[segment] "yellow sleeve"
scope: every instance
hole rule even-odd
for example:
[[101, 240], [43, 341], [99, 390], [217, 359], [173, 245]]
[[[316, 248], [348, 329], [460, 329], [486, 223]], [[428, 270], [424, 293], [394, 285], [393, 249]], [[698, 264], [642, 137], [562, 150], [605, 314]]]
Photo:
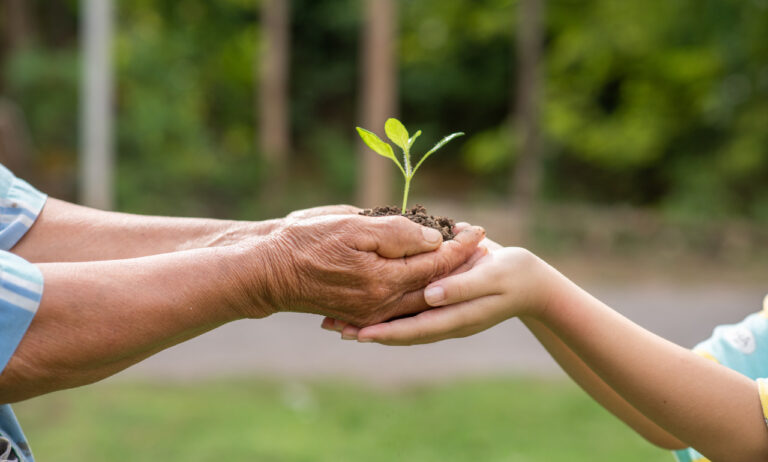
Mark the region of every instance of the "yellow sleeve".
[[764, 418], [767, 426], [768, 424], [768, 379], [759, 378], [761, 379], [757, 379], [758, 386], [760, 399]]

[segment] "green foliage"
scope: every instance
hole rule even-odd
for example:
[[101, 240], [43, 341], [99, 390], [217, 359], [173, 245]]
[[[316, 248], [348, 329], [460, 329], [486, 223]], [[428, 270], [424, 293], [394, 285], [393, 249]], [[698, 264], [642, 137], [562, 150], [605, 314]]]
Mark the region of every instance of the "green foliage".
[[496, 127], [486, 130], [471, 137], [464, 146], [463, 153], [465, 163], [470, 170], [481, 174], [488, 175], [496, 171], [508, 171], [515, 157], [514, 153], [516, 149], [515, 140], [509, 123], [505, 122]]
[[401, 389], [397, 392], [384, 392], [353, 385], [305, 383], [275, 383], [251, 380], [166, 385], [105, 383], [47, 395], [14, 405], [38, 459], [59, 461], [106, 460], [113, 462], [152, 460], [198, 462], [215, 460], [240, 461], [328, 462], [361, 460], [379, 462], [398, 460], [428, 462], [502, 461], [515, 462], [584, 462], [619, 460], [629, 462], [668, 462], [672, 455], [647, 443], [571, 384], [554, 381], [492, 379], [447, 385]]
[[[244, 2], [209, 2], [193, 0], [182, 5], [171, 1], [142, 1], [120, 4], [116, 54], [118, 98], [117, 128], [118, 142], [120, 207], [126, 210], [170, 214], [211, 214], [231, 216], [241, 208], [242, 197], [252, 196], [265, 170], [255, 148], [253, 100], [242, 97], [253, 93], [254, 50], [258, 43], [258, 33], [251, 25], [256, 18], [257, 5]], [[199, 210], [195, 203], [208, 204], [209, 210]]]
[[385, 131], [389, 139], [397, 145], [403, 151], [403, 164], [401, 164], [395, 156], [392, 147], [387, 143], [382, 141], [375, 133], [357, 126], [357, 132], [365, 143], [375, 152], [383, 156], [392, 160], [397, 166], [403, 175], [405, 180], [402, 213], [405, 214], [410, 186], [411, 181], [416, 172], [425, 160], [432, 154], [454, 139], [465, 134], [463, 132], [459, 132], [448, 135], [441, 140], [421, 158], [414, 168], [412, 165], [410, 150], [415, 141], [421, 134], [420, 129], [411, 138], [408, 132], [404, 125], [398, 120], [394, 118], [389, 118], [385, 123]]
[[66, 161], [73, 162], [76, 156], [78, 135], [78, 127], [77, 122], [79, 62], [77, 54], [72, 49], [50, 50], [39, 47], [33, 47], [12, 55], [6, 64], [5, 75], [9, 88], [9, 92], [22, 106], [38, 155], [48, 160]]
[[[743, 215], [757, 217], [753, 209], [768, 178], [768, 135], [757, 128], [768, 109], [768, 80], [766, 74], [768, 9], [757, 2], [682, 1], [618, 2], [599, 0], [587, 3], [555, 2], [548, 8], [550, 37], [547, 49], [547, 88], [544, 122], [556, 171], [548, 170], [549, 184], [557, 184], [557, 196], [576, 196], [592, 200], [627, 201], [702, 216]], [[586, 192], [577, 182], [589, 184]]]
[[[768, 9], [763, 1], [712, 0], [642, 1], [591, 0], [547, 3], [542, 118], [544, 156], [543, 175], [546, 199], [651, 207], [674, 214], [707, 217], [738, 216], [768, 221], [768, 54]], [[254, 79], [261, 42], [258, 3], [246, 0], [203, 1], [139, 0], [118, 3], [116, 44], [118, 183], [121, 209], [159, 213], [226, 213], [246, 209], [266, 172], [260, 162], [255, 131]], [[517, 2], [510, 0], [398, 1], [399, 111], [428, 133], [450, 133], [458, 126], [471, 134], [461, 151], [444, 153], [439, 168], [422, 175], [475, 175], [468, 179], [483, 196], [504, 190], [517, 157], [512, 126], [516, 65]], [[315, 185], [339, 185], [338, 191], [352, 192], [348, 179], [339, 180], [345, 170], [353, 171], [355, 155], [350, 127], [359, 111], [360, 43], [364, 2], [353, 0], [292, 0], [290, 70], [292, 163], [324, 175]], [[30, 48], [1, 55], [0, 88], [25, 111], [35, 151], [46, 165], [74, 164], [77, 150], [78, 62], [78, 2], [28, 0], [35, 36]]]

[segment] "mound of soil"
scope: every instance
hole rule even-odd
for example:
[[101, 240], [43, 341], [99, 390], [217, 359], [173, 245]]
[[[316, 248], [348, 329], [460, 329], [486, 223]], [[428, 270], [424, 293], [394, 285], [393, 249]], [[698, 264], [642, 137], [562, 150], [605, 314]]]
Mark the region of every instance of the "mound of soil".
[[[428, 215], [426, 210], [422, 205], [418, 204], [411, 208], [403, 215], [412, 221], [421, 225], [433, 228], [441, 232], [444, 241], [451, 240], [454, 238], [453, 228], [455, 224], [454, 220], [446, 217]], [[401, 215], [401, 208], [394, 206], [380, 206], [372, 209], [366, 209], [359, 213], [360, 215], [377, 217], [382, 216]]]

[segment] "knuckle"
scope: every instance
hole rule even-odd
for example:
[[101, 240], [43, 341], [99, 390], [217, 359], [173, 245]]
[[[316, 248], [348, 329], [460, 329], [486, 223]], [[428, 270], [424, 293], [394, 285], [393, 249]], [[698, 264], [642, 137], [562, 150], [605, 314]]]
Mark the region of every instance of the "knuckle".
[[452, 268], [452, 262], [449, 256], [445, 254], [443, 254], [436, 257], [433, 264], [430, 281], [437, 279], [446, 274], [449, 273]]
[[354, 232], [362, 227], [361, 217], [354, 215], [335, 215], [333, 218], [334, 223], [334, 227], [341, 231], [350, 232]]
[[[469, 295], [469, 288], [465, 282], [461, 282], [454, 284], [451, 288], [447, 287], [446, 293], [447, 297], [457, 300], [466, 300]], [[453, 294], [450, 293], [453, 292]], [[453, 295], [453, 297], [450, 296]]]
[[369, 290], [369, 294], [372, 299], [378, 302], [377, 304], [388, 302], [391, 295], [391, 291], [385, 287], [381, 285], [377, 284]]
[[396, 233], [395, 235], [406, 233], [413, 230], [414, 223], [409, 219], [405, 217], [401, 216], [389, 216], [391, 217], [386, 217], [386, 221], [384, 225], [389, 232]]
[[516, 267], [527, 267], [533, 263], [537, 258], [531, 251], [521, 247], [513, 247], [502, 250], [502, 259]]

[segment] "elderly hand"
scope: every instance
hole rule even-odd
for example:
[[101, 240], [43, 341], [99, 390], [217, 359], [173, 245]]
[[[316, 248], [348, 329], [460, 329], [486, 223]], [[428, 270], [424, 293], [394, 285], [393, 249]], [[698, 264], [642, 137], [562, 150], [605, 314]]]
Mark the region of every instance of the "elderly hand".
[[[240, 314], [246, 317], [262, 317], [278, 311], [299, 311], [326, 315], [361, 326], [371, 325], [394, 317], [415, 313], [428, 308], [423, 298], [423, 288], [431, 281], [450, 273], [470, 258], [485, 233], [480, 227], [468, 227], [453, 240], [443, 243], [439, 232], [416, 224], [403, 217], [368, 217], [353, 215], [336, 215], [310, 218], [290, 223], [267, 237], [255, 241], [244, 253], [246, 265], [240, 268], [239, 275], [248, 295]], [[262, 256], [253, 258], [257, 250]]]

